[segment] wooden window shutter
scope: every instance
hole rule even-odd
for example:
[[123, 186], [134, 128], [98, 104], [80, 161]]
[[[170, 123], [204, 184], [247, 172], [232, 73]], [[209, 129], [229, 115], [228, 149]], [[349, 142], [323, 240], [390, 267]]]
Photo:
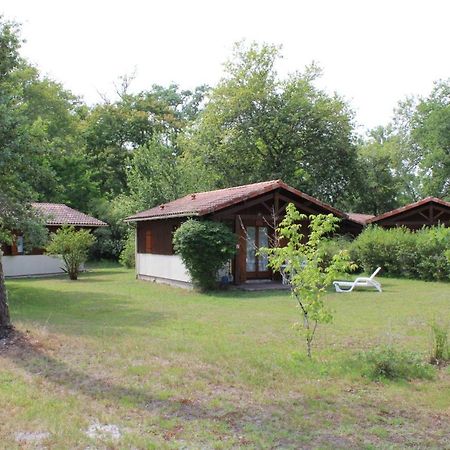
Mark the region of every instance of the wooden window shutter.
[[145, 253], [152, 253], [152, 237], [151, 230], [147, 229], [146, 231], [145, 229]]

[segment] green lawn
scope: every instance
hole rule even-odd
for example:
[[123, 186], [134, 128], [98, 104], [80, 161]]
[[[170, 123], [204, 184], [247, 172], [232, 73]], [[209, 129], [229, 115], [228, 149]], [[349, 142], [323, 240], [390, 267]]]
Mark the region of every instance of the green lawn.
[[425, 358], [430, 348], [429, 322], [434, 318], [450, 318], [450, 284], [382, 279], [385, 293], [359, 292], [348, 294], [329, 294], [326, 300], [334, 312], [334, 322], [319, 329], [312, 362], [306, 360], [303, 342], [292, 328], [298, 313], [294, 302], [286, 292], [248, 293], [231, 291], [214, 295], [206, 295], [136, 280], [132, 271], [107, 266], [83, 275], [75, 282], [60, 278], [8, 281], [13, 320], [20, 332], [15, 345], [0, 345], [0, 448], [26, 448], [197, 448], [450, 448], [450, 368], [440, 369], [433, 381], [392, 382], [376, 383], [362, 377], [353, 356], [359, 351], [384, 342], [423, 353]]

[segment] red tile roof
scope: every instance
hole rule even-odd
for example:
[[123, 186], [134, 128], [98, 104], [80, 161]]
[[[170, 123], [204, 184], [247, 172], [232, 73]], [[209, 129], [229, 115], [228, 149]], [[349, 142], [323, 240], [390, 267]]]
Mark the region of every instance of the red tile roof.
[[375, 223], [387, 218], [401, 214], [412, 209], [420, 207], [425, 205], [429, 203], [434, 203], [450, 208], [450, 202], [445, 201], [436, 197], [431, 197], [431, 196], [421, 200], [407, 205], [382, 214], [374, 217], [371, 219], [367, 220], [367, 223]]
[[347, 213], [348, 218], [353, 221], [364, 225], [368, 222], [367, 221], [375, 217], [374, 215], [365, 214], [357, 213]]
[[280, 180], [272, 180], [270, 181], [262, 182], [235, 187], [205, 192], [201, 192], [187, 195], [183, 197], [165, 204], [138, 213], [124, 220], [128, 222], [173, 217], [200, 216], [206, 215], [277, 189], [282, 188], [340, 217], [345, 217], [345, 214], [334, 208], [304, 193], [289, 186]]
[[96, 227], [109, 226], [104, 222], [102, 221], [71, 208], [64, 204], [50, 203], [32, 203], [33, 208], [39, 211], [40, 214], [45, 217], [46, 225], [54, 225], [54, 226], [67, 224], [77, 226]]

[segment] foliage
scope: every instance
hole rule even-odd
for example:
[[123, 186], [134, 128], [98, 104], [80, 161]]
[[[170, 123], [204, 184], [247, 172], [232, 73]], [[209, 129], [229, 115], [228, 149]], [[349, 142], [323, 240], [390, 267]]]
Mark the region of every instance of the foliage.
[[[35, 130], [27, 126], [23, 96], [23, 87], [16, 82], [15, 75], [24, 62], [19, 55], [21, 41], [18, 26], [14, 23], [6, 21], [0, 16], [0, 184], [1, 188], [0, 197], [0, 244], [11, 241], [14, 230], [24, 230], [29, 238], [29, 243], [45, 238], [42, 225], [30, 205], [30, 201], [37, 196], [32, 187], [34, 180], [44, 177], [45, 169], [42, 163], [42, 152], [35, 135]], [[0, 335], [4, 334], [11, 329], [8, 304], [0, 253]]]
[[52, 234], [50, 238], [50, 242], [46, 249], [48, 254], [61, 256], [65, 265], [65, 270], [68, 274], [71, 280], [77, 280], [80, 267], [87, 260], [90, 248], [95, 241], [95, 237], [87, 230], [81, 230], [77, 231], [74, 227], [65, 225]]
[[381, 346], [365, 352], [360, 355], [361, 362], [363, 363], [363, 368], [362, 372], [364, 376], [376, 381], [384, 379], [393, 380], [430, 379], [434, 378], [435, 372], [433, 368], [423, 360], [423, 356], [417, 353], [408, 351], [400, 351], [391, 346]]
[[350, 208], [356, 211], [377, 215], [396, 208], [402, 204], [411, 202], [411, 196], [404, 192], [404, 187], [401, 179], [398, 175], [398, 165], [395, 159], [398, 141], [390, 135], [390, 131], [379, 127], [371, 132], [369, 138], [358, 147], [358, 155], [357, 188], [353, 193], [353, 199]]
[[224, 265], [228, 261], [232, 258], [236, 251], [236, 236], [227, 226], [221, 223], [206, 220], [202, 221], [190, 219], [185, 222], [175, 231], [173, 239], [174, 247], [175, 252], [180, 255], [190, 274], [194, 284], [202, 290], [211, 290], [217, 287], [217, 276], [218, 272]]
[[122, 250], [119, 257], [119, 261], [124, 267], [131, 268], [135, 267], [135, 257], [136, 235], [135, 237], [136, 232], [134, 228], [129, 230]]
[[432, 349], [430, 358], [430, 362], [437, 365], [450, 361], [450, 352], [449, 333], [449, 329], [448, 324], [444, 325], [435, 320], [431, 323], [432, 341]]
[[196, 115], [207, 88], [203, 86], [193, 91], [179, 91], [177, 85], [171, 85], [168, 89], [155, 85], [152, 89], [134, 94], [129, 93], [129, 79], [124, 79], [122, 87], [118, 92], [119, 100], [112, 102], [107, 100], [102, 104], [96, 105], [87, 117], [84, 133], [88, 154], [94, 162], [96, 169], [95, 178], [100, 185], [102, 192], [111, 197], [119, 194], [128, 192], [127, 177], [128, 156], [136, 149], [149, 143], [158, 135], [164, 135], [166, 142], [174, 142], [177, 135], [186, 124], [186, 120]]
[[428, 196], [434, 196], [442, 198], [450, 198], [450, 155], [449, 151], [450, 141], [450, 79], [437, 81], [428, 97], [413, 96], [400, 101], [393, 121], [385, 127], [378, 127], [370, 132], [369, 137], [362, 142], [358, 150], [358, 154], [360, 183], [351, 207], [360, 212], [377, 214]]
[[[268, 254], [269, 265], [274, 271], [281, 272], [288, 278], [292, 294], [296, 300], [301, 313], [307, 348], [308, 357], [311, 357], [311, 349], [317, 326], [321, 323], [328, 323], [332, 321], [332, 314], [326, 307], [323, 300], [323, 296], [327, 288], [339, 274], [351, 268], [348, 252], [340, 251], [334, 255], [329, 263], [324, 266], [324, 249], [323, 242], [338, 226], [339, 219], [332, 215], [313, 215], [307, 216], [298, 212], [293, 204], [289, 204], [286, 209], [286, 215], [277, 229], [278, 237], [285, 241], [286, 245], [263, 249], [261, 251]], [[306, 220], [309, 233], [306, 237]], [[301, 326], [296, 323], [296, 328], [300, 330]]]
[[90, 251], [89, 259], [109, 259], [117, 261], [125, 245], [128, 234], [128, 225], [123, 221], [126, 217], [136, 212], [138, 206], [130, 197], [121, 195], [112, 200], [102, 199], [96, 199], [89, 204], [89, 210], [92, 215], [107, 223], [110, 226], [99, 228], [93, 232], [96, 240]]
[[307, 67], [304, 73], [297, 73], [284, 80], [279, 79], [274, 67], [280, 56], [280, 51], [276, 46], [252, 44], [248, 46], [241, 42], [235, 45], [233, 57], [225, 66], [225, 76], [209, 95], [209, 101], [190, 131], [183, 147], [185, 163], [196, 166], [208, 179], [211, 186], [225, 187], [272, 179], [280, 178], [289, 184], [336, 205], [347, 193], [355, 172], [356, 156], [352, 125], [352, 115], [347, 104], [336, 95], [330, 96], [314, 87], [314, 81], [320, 76], [320, 70], [315, 66]]
[[361, 266], [368, 272], [372, 272], [380, 265], [383, 269], [383, 273], [387, 275], [428, 280], [448, 280], [450, 276], [450, 262], [446, 256], [446, 252], [450, 246], [450, 229], [443, 226], [424, 228], [415, 232], [403, 227], [387, 229], [375, 226], [369, 226], [353, 241], [352, 250]]
[[163, 136], [158, 135], [134, 151], [129, 163], [129, 168], [127, 172], [127, 183], [130, 189], [130, 196], [138, 206], [139, 209], [147, 209], [159, 204], [167, 202], [179, 197], [184, 193], [182, 183], [182, 174], [178, 161], [177, 149], [168, 143], [163, 142]]
[[[326, 237], [320, 244], [321, 258], [321, 267], [324, 269], [331, 265], [334, 256], [340, 252], [344, 251], [348, 253], [351, 260], [353, 255], [351, 251], [352, 245], [352, 241], [351, 237], [347, 236], [334, 236], [330, 238]], [[347, 266], [346, 272], [353, 272], [356, 268], [354, 264]]]

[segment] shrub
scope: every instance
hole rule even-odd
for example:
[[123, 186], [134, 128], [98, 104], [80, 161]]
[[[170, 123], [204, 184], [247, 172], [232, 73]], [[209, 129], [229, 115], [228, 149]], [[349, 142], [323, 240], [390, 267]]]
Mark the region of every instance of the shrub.
[[234, 233], [222, 223], [189, 219], [180, 226], [174, 234], [173, 242], [175, 252], [180, 255], [192, 278], [193, 283], [202, 290], [210, 290], [217, 287], [217, 273], [224, 265], [236, 252], [236, 237]]
[[448, 326], [444, 326], [440, 324], [435, 321], [431, 324], [432, 338], [432, 347], [430, 361], [433, 364], [438, 364], [444, 363], [450, 360], [450, 351], [448, 333]]
[[[333, 257], [343, 251], [350, 253], [350, 259], [353, 260], [353, 256], [351, 253], [352, 245], [352, 241], [349, 237], [345, 236], [337, 236], [332, 238], [326, 239], [320, 244], [320, 252], [322, 261], [320, 266], [323, 268], [329, 267], [333, 261]], [[346, 272], [353, 272], [356, 268], [352, 266], [348, 266]]]
[[131, 229], [133, 230], [129, 230], [127, 238], [124, 246], [119, 258], [119, 263], [128, 268], [132, 268], [135, 267], [135, 229]]
[[77, 280], [80, 267], [87, 259], [90, 247], [94, 244], [95, 238], [89, 231], [85, 230], [76, 231], [74, 227], [65, 225], [52, 234], [50, 238], [50, 242], [46, 249], [48, 254], [61, 256], [65, 265], [65, 270], [68, 274], [71, 280]]
[[445, 280], [450, 278], [450, 263], [446, 253], [450, 247], [450, 229], [440, 226], [429, 228], [424, 228], [415, 232], [403, 227], [387, 229], [375, 226], [368, 226], [355, 240], [352, 245], [351, 252], [355, 257], [357, 261], [367, 272], [371, 273], [380, 265], [383, 269], [383, 273], [387, 275], [428, 280]]
[[450, 262], [447, 257], [446, 253], [450, 247], [450, 229], [443, 226], [424, 228], [416, 233], [417, 245], [417, 270], [419, 278], [426, 280], [448, 280], [450, 277]]
[[413, 352], [397, 350], [391, 346], [381, 346], [360, 354], [363, 365], [362, 374], [372, 380], [380, 380], [385, 379], [394, 380], [433, 379], [435, 372], [433, 367], [426, 363], [420, 354]]

